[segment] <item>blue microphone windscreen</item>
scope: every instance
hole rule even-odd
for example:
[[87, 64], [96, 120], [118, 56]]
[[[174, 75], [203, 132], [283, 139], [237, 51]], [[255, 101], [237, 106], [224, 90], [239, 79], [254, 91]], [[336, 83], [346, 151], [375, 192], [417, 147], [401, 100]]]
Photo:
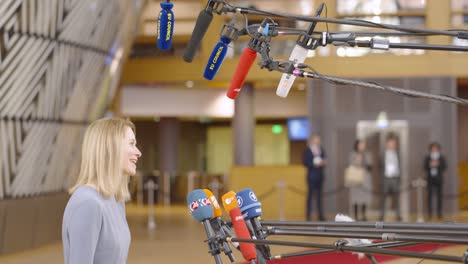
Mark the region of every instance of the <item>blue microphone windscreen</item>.
[[187, 199], [187, 203], [189, 210], [196, 221], [201, 222], [205, 220], [213, 218], [214, 214], [214, 210], [210, 200], [202, 189], [198, 189], [193, 191], [188, 194]]
[[172, 41], [173, 36], [174, 22], [174, 15], [171, 9], [164, 9], [160, 11], [158, 19], [157, 38], [157, 42], [158, 48], [162, 50], [166, 50], [170, 49]]
[[223, 62], [226, 55], [228, 49], [228, 45], [220, 41], [215, 46], [208, 60], [208, 62], [205, 68], [204, 74], [203, 77], [209, 80], [213, 80], [220, 67]]
[[183, 59], [187, 62], [192, 62], [196, 52], [198, 49], [201, 42], [213, 18], [212, 14], [204, 9], [200, 12], [198, 17], [190, 40], [185, 50], [184, 49]]
[[246, 188], [236, 193], [237, 197], [238, 205], [242, 213], [245, 217], [246, 219], [250, 219], [256, 217], [258, 217], [262, 215], [262, 211], [261, 204], [258, 200], [255, 194], [251, 188]]

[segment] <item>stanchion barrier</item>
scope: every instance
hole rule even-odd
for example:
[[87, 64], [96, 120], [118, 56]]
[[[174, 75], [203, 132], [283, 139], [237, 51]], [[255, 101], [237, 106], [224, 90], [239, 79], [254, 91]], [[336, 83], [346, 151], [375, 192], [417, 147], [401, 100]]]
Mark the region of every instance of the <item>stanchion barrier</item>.
[[424, 189], [427, 185], [426, 181], [424, 179], [420, 178], [419, 178], [413, 181], [413, 187], [415, 187], [417, 191], [417, 222], [421, 223], [424, 222], [424, 208], [423, 203], [424, 205], [423, 198], [423, 193]]
[[[401, 188], [399, 193], [404, 192], [408, 192], [416, 190], [417, 194], [416, 199], [417, 211], [416, 209], [417, 215], [417, 222], [424, 223], [424, 190], [427, 185], [427, 181], [422, 178], [417, 178], [411, 182], [411, 184], [403, 188]], [[353, 188], [343, 185], [338, 188], [323, 192], [324, 197], [335, 195], [347, 189]], [[301, 195], [306, 195], [306, 192], [299, 189], [293, 186], [288, 186], [288, 190]], [[364, 187], [360, 187], [363, 191], [377, 195], [381, 196], [385, 193], [382, 192], [374, 191]], [[461, 194], [456, 195], [451, 197], [459, 198]], [[463, 195], [467, 195], [468, 191], [463, 194]]]
[[189, 193], [194, 190], [196, 189], [195, 186], [195, 179], [198, 175], [199, 174], [195, 171], [190, 171], [188, 172], [187, 173], [187, 193]]
[[156, 228], [155, 216], [154, 209], [154, 191], [159, 189], [159, 186], [150, 178], [145, 185], [145, 189], [147, 190], [148, 196], [148, 223], [147, 225], [148, 229], [152, 230]]
[[444, 194], [442, 195], [443, 199], [450, 200], [454, 199], [458, 199], [460, 197], [468, 195], [468, 190], [457, 194]]
[[[305, 196], [307, 191], [298, 188], [292, 185], [288, 185], [286, 181], [280, 180], [274, 184], [272, 188], [262, 194], [258, 195], [259, 200], [263, 200], [278, 191], [279, 198], [279, 220], [286, 220], [285, 205], [285, 201], [286, 191], [290, 191], [298, 195]], [[417, 191], [417, 222], [424, 223], [424, 190], [427, 185], [426, 180], [422, 178], [418, 178], [413, 180], [410, 184], [406, 186], [401, 188], [399, 193], [404, 192]], [[328, 190], [323, 192], [323, 196], [326, 197], [332, 196], [342, 192], [352, 187], [342, 185], [334, 189]], [[369, 188], [361, 187], [363, 191], [371, 193], [374, 195], [382, 196], [385, 193], [378, 191], [370, 190]], [[462, 193], [454, 195], [445, 195], [445, 199], [450, 198], [450, 199], [457, 198], [464, 195], [468, 195], [468, 191]]]
[[287, 182], [283, 180], [281, 180], [276, 183], [276, 188], [278, 189], [279, 193], [279, 219], [282, 221], [286, 220], [285, 213], [285, 191], [287, 190], [288, 186]]
[[263, 193], [259, 195], [257, 195], [257, 197], [259, 200], [263, 200], [270, 196], [277, 191], [276, 185], [274, 186], [264, 193]]
[[216, 196], [214, 197], [219, 197], [220, 191], [225, 186], [217, 179], [219, 178], [215, 177], [208, 183], [208, 188], [212, 190], [212, 193]]
[[143, 201], [144, 193], [143, 195], [144, 189], [144, 185], [143, 180], [144, 182], [143, 175], [138, 171], [136, 176], [137, 184], [137, 193], [136, 198], [137, 202], [137, 206], [143, 206], [144, 202]]
[[171, 196], [171, 176], [169, 172], [163, 172], [162, 177], [163, 175], [163, 184], [162, 188], [163, 202], [164, 207], [166, 207], [170, 206], [171, 202], [170, 200]]

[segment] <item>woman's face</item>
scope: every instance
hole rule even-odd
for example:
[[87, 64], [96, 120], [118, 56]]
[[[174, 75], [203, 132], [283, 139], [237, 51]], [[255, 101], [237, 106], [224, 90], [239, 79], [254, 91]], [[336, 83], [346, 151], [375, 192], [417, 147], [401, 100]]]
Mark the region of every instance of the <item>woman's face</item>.
[[358, 151], [363, 152], [361, 151], [365, 151], [366, 147], [366, 143], [364, 141], [360, 141], [358, 144]]
[[133, 131], [130, 127], [126, 127], [125, 134], [123, 150], [123, 163], [122, 161], [124, 173], [128, 175], [133, 176], [136, 174], [136, 164], [138, 160], [139, 157], [141, 157], [141, 153], [137, 147], [136, 146], [136, 142], [135, 135]]

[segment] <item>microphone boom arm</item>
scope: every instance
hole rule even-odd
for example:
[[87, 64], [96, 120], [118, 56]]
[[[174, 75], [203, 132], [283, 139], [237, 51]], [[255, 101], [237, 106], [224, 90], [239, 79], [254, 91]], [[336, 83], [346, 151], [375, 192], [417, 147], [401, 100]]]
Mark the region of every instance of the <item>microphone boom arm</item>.
[[467, 263], [468, 257], [467, 253], [462, 256], [452, 256], [408, 251], [379, 248], [360, 246], [349, 246], [345, 244], [340, 241], [332, 245], [328, 245], [315, 243], [301, 242], [282, 241], [272, 240], [257, 240], [247, 239], [233, 238], [227, 237], [226, 240], [231, 241], [245, 243], [261, 244], [276, 245], [298, 247], [305, 247], [325, 249], [330, 249], [335, 251], [348, 252], [358, 252], [368, 254], [376, 254], [397, 256], [413, 258], [420, 258], [436, 260], [443, 261], [458, 262]]

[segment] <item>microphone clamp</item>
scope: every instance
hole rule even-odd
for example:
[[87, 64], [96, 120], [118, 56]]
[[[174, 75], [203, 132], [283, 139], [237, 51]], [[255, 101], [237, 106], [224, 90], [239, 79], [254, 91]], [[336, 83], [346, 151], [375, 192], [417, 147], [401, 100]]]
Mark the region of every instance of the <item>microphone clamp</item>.
[[238, 36], [240, 35], [240, 31], [231, 23], [227, 24], [224, 24], [221, 30], [220, 35], [221, 37], [225, 37], [233, 41], [237, 40]]
[[220, 15], [226, 12], [225, 8], [224, 7], [225, 3], [221, 0], [208, 0], [208, 2], [205, 8], [205, 10], [211, 13], [215, 13], [219, 15]]
[[321, 45], [320, 38], [315, 38], [311, 35], [307, 35], [306, 33], [301, 33], [298, 38], [296, 42], [298, 45], [306, 49], [313, 50], [317, 48], [317, 47]]
[[271, 36], [266, 36], [262, 34], [257, 32], [254, 35], [250, 40], [248, 44], [248, 47], [253, 50], [260, 53], [264, 50], [268, 50], [269, 52], [269, 44], [271, 40]]
[[208, 243], [209, 250], [208, 252], [213, 256], [220, 254], [222, 250], [222, 242], [223, 238], [218, 234], [216, 234], [216, 235], [209, 238], [205, 241]]
[[274, 26], [274, 24], [270, 23], [268, 23], [269, 19], [265, 18], [262, 22], [253, 36], [250, 40], [248, 44], [248, 47], [253, 50], [259, 53], [264, 53], [269, 54], [269, 44], [271, 41], [271, 37], [270, 32], [273, 32]]
[[336, 249], [342, 252], [344, 252], [343, 247], [344, 246], [345, 246], [349, 243], [346, 240], [342, 239], [335, 241], [334, 245]]
[[274, 60], [268, 57], [263, 59], [263, 60], [259, 62], [259, 65], [261, 69], [265, 68], [269, 70], [270, 71], [276, 71], [289, 74], [292, 74], [295, 69], [297, 68], [293, 61], [278, 60]]

